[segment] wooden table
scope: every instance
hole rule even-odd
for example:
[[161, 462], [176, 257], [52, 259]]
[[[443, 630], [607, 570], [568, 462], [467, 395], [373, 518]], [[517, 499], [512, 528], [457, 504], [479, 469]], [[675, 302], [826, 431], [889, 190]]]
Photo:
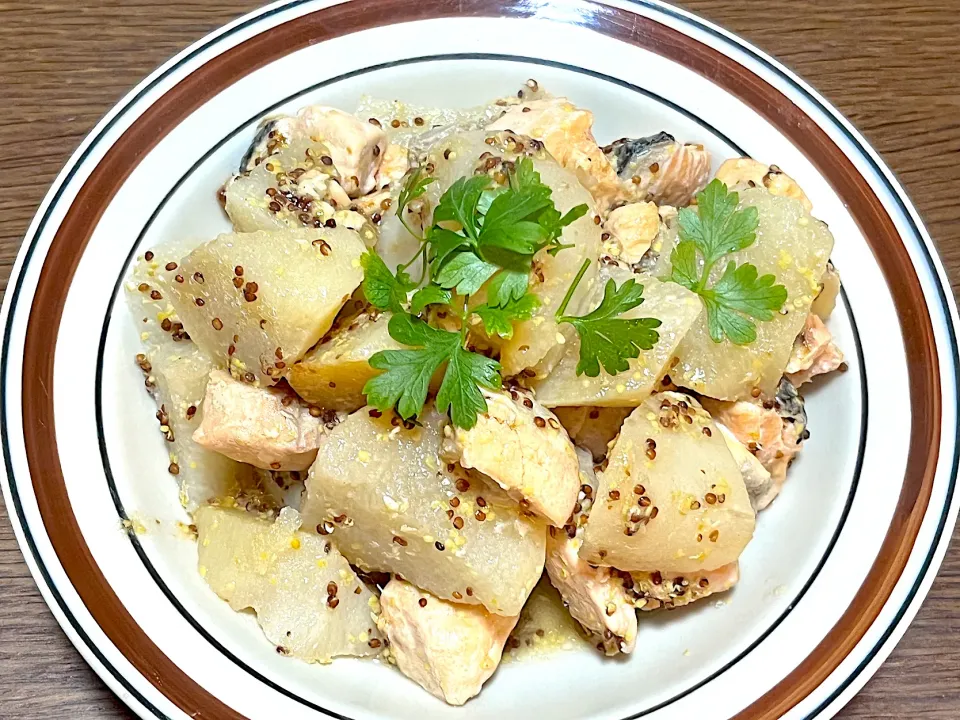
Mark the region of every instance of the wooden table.
[[[694, 0], [684, 5], [746, 37], [797, 70], [862, 130], [906, 186], [939, 247], [956, 292], [960, 278], [960, 79], [956, 41], [960, 28], [958, 0], [879, 0], [765, 0]], [[221, 24], [258, 5], [255, 0], [172, 2], [152, 0], [80, 0], [25, 3], [0, 1], [0, 271], [0, 296], [6, 286], [11, 267], [29, 220], [57, 172], [86, 133], [125, 92], [167, 58]], [[30, 718], [133, 718], [89, 668], [58, 628], [24, 566], [4, 509], [0, 506], [0, 718], [22, 720]], [[927, 720], [960, 718], [960, 550], [956, 542], [925, 605], [893, 656], [840, 717], [850, 719], [918, 717]]]

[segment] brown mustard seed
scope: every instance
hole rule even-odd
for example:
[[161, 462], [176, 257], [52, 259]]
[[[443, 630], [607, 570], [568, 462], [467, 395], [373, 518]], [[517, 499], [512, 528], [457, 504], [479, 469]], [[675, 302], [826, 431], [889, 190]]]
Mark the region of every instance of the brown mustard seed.
[[659, 512], [658, 507], [653, 507], [651, 512], [650, 515], [650, 519], [653, 519], [657, 517], [658, 513]]
[[698, 501], [695, 500], [690, 503], [690, 509], [695, 510], [700, 509], [701, 505], [702, 504]]
[[619, 490], [614, 489], [609, 491], [609, 496], [610, 500], [614, 500], [615, 501], [620, 499], [620, 494]]
[[179, 284], [183, 284], [185, 281], [184, 275], [178, 274], [175, 277], [175, 281]]
[[642, 507], [648, 507], [651, 505], [651, 501], [649, 497], [645, 496], [641, 496], [638, 500], [638, 505]]
[[223, 329], [223, 322], [218, 318], [214, 318], [212, 321], [212, 325], [215, 330], [219, 331]]
[[150, 286], [146, 283], [140, 283], [137, 289], [141, 292], [146, 292], [150, 290]]
[[476, 498], [476, 502], [479, 507], [484, 507], [488, 506], [486, 501], [481, 495]]
[[339, 605], [339, 598], [333, 597], [327, 599], [327, 604], [329, 608], [334, 609]]
[[159, 291], [155, 290], [151, 290], [150, 295], [151, 299], [156, 300], [160, 300], [162, 299], [162, 295]]
[[757, 398], [761, 395], [761, 391], [759, 388], [755, 387], [751, 389], [751, 393], [750, 393], [753, 398]]
[[460, 503], [461, 503], [460, 498], [455, 496], [449, 500], [449, 505], [454, 508], [455, 508], [459, 507]]
[[419, 604], [421, 608], [422, 607], [426, 607], [427, 605], [427, 599], [425, 598], [420, 598]]
[[173, 475], [178, 475], [180, 471], [179, 465], [176, 463], [171, 463], [168, 467], [168, 472]]
[[725, 502], [725, 494], [719, 494], [717, 498], [719, 503], [721, 504]]
[[710, 428], [708, 427], [704, 427], [702, 428], [702, 432], [707, 438], [712, 437], [712, 432]]
[[[374, 649], [381, 647], [381, 639], [373, 638], [368, 641], [368, 646]], [[360, 589], [358, 586], [357, 590], [359, 591]]]
[[534, 418], [535, 425], [539, 428], [545, 428], [546, 426], [546, 422], [544, 418], [538, 416]]
[[153, 260], [154, 258], [154, 252], [147, 250], [144, 255], [144, 259], [149, 262]]
[[327, 594], [330, 596], [336, 596], [338, 592], [338, 587], [336, 582], [330, 581], [327, 586]]
[[717, 496], [713, 493], [707, 493], [705, 496], [705, 500], [707, 504], [715, 504], [717, 501]]
[[464, 522], [462, 517], [456, 516], [453, 520], [453, 525], [457, 530], [461, 530], [464, 526]]
[[445, 546], [442, 542], [438, 541], [436, 541], [435, 543], [435, 547], [438, 551], [442, 551], [441, 552], [445, 550]]
[[463, 597], [463, 595], [457, 591], [453, 591], [452, 593], [452, 597], [456, 600], [461, 600]]
[[469, 490], [470, 484], [466, 479], [462, 478], [457, 480], [456, 485], [457, 490], [461, 492], [465, 492]]
[[645, 488], [642, 484], [638, 484], [634, 486], [633, 490], [634, 494], [639, 495], [643, 495], [645, 492]]
[[205, 303], [204, 299], [199, 297], [195, 299], [195, 303], [198, 307], [202, 307], [206, 304]]
[[405, 547], [409, 544], [408, 543], [404, 538], [398, 536], [394, 536], [393, 538], [393, 542], [401, 546], [401, 547]]
[[486, 520], [486, 514], [481, 510], [476, 510], [475, 512], [475, 516], [476, 520], [481, 521], [481, 522]]
[[165, 265], [165, 269], [168, 271], [172, 271], [177, 269], [178, 266], [176, 262], [170, 262]]
[[710, 541], [713, 542], [717, 542], [717, 541], [719, 537], [719, 530], [713, 530], [708, 536]]
[[655, 450], [651, 448], [647, 448], [645, 452], [645, 453], [648, 458], [648, 459], [653, 460], [656, 458], [656, 452]]

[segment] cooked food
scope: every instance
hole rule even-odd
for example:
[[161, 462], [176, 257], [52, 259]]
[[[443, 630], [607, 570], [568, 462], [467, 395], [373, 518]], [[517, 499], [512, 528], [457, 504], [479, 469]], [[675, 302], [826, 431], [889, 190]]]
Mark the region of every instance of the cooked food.
[[635, 646], [637, 633], [637, 617], [632, 599], [628, 596], [618, 572], [611, 568], [591, 565], [578, 554], [583, 543], [584, 527], [588, 521], [590, 510], [596, 498], [597, 482], [590, 453], [578, 447], [577, 454], [580, 465], [580, 487], [576, 506], [569, 522], [561, 528], [550, 527], [547, 542], [546, 570], [552, 584], [559, 592], [571, 615], [589, 632], [596, 636], [598, 649], [609, 655], [632, 652]]
[[142, 342], [136, 361], [155, 400], [168, 472], [176, 477], [186, 526], [196, 526], [199, 571], [212, 591], [237, 611], [251, 610], [276, 653], [323, 664], [338, 656], [379, 657], [444, 702], [460, 706], [479, 693], [509, 648], [514, 659], [560, 647], [627, 656], [643, 640], [645, 612], [674, 609], [728, 589], [759, 569], [740, 560], [757, 529], [756, 514], [775, 500], [809, 431], [800, 387], [843, 367], [843, 354], [828, 326], [840, 291], [839, 275], [829, 261], [834, 239], [797, 184], [778, 167], [743, 158], [726, 159], [711, 180], [711, 155], [702, 144], [677, 142], [668, 132], [598, 145], [592, 112], [529, 81], [517, 93], [468, 109], [432, 108], [364, 97], [355, 114], [317, 104], [261, 123], [234, 175], [215, 191], [234, 231], [196, 245], [177, 240], [139, 255], [126, 285]]
[[540, 576], [544, 559], [545, 527], [499, 490], [494, 482], [440, 459], [442, 438], [451, 427], [443, 415], [428, 407], [420, 414], [417, 424], [403, 422], [398, 415], [367, 407], [351, 415], [328, 435], [310, 472], [303, 512], [305, 524], [328, 536], [351, 562], [366, 571], [394, 572], [439, 597], [469, 604], [483, 604], [491, 613], [517, 615]]
[[186, 330], [203, 351], [243, 381], [272, 385], [287, 373], [288, 367], [303, 356], [330, 328], [337, 314], [363, 279], [359, 259], [365, 248], [356, 232], [343, 228], [227, 234], [200, 246], [178, 263], [181, 281], [170, 284], [171, 300]]
[[[636, 407], [651, 394], [664, 376], [675, 364], [677, 348], [701, 313], [702, 305], [698, 297], [679, 285], [661, 282], [648, 275], [636, 275], [630, 271], [615, 267], [606, 267], [601, 276], [622, 285], [632, 279], [643, 286], [644, 301], [639, 307], [623, 314], [623, 318], [654, 317], [661, 322], [657, 330], [660, 339], [653, 348], [628, 361], [628, 370], [611, 375], [603, 369], [594, 377], [584, 377], [578, 371], [581, 347], [579, 338], [575, 337], [566, 344], [564, 353], [554, 369], [543, 379], [534, 379], [531, 384], [536, 390], [538, 398], [547, 407], [571, 405], [619, 407]], [[593, 310], [602, 304], [605, 289], [599, 283], [586, 307]]]
[[660, 572], [623, 574], [622, 578], [626, 593], [632, 598], [637, 609], [646, 612], [662, 609], [672, 609], [684, 606], [713, 594], [728, 591], [739, 581], [739, 566], [737, 561], [713, 570], [694, 573], [687, 576], [670, 576]]
[[593, 114], [588, 110], [577, 108], [565, 98], [549, 98], [528, 101], [510, 108], [498, 120], [487, 127], [488, 131], [506, 130], [521, 135], [525, 135], [543, 143], [548, 153], [564, 168], [576, 174], [581, 185], [592, 194], [598, 207], [607, 207], [620, 196], [621, 192], [616, 171], [598, 146], [592, 132]]
[[461, 705], [480, 692], [482, 685], [497, 670], [507, 638], [516, 625], [520, 614], [508, 616], [494, 614], [477, 605], [466, 605], [441, 599], [395, 576], [384, 588], [380, 599], [381, 609], [378, 625], [389, 641], [389, 658], [403, 673], [433, 695], [453, 705]]
[[294, 656], [306, 661], [326, 663], [338, 656], [375, 656], [383, 646], [383, 637], [376, 624], [378, 598], [360, 579], [340, 553], [324, 537], [302, 530], [298, 512], [285, 507], [273, 523], [240, 510], [203, 506], [194, 515], [198, 536], [199, 572], [211, 588], [235, 610], [253, 609], [266, 636], [280, 654]]
[[696, 193], [705, 187], [710, 175], [711, 163], [710, 153], [700, 144], [679, 144], [673, 136], [664, 131], [655, 135], [633, 139], [622, 138], [603, 148], [603, 152], [613, 165], [628, 196], [644, 201], [652, 201], [659, 205], [684, 206], [690, 203]]
[[691, 396], [675, 392], [663, 392], [649, 398], [625, 420], [618, 439], [608, 455], [605, 469], [598, 474], [599, 485], [586, 528], [581, 554], [590, 563], [631, 571], [690, 573], [712, 570], [736, 560], [752, 536], [756, 519], [741, 473], [710, 415]]
[[398, 350], [404, 347], [389, 336], [388, 325], [391, 314], [369, 307], [344, 326], [332, 329], [328, 335], [291, 368], [287, 381], [300, 397], [320, 407], [352, 412], [366, 404], [362, 387], [379, 372], [369, 364], [370, 358], [377, 353], [386, 350]]
[[520, 388], [511, 388], [506, 392], [484, 391], [487, 411], [479, 415], [476, 424], [471, 429], [454, 428], [450, 439], [444, 446], [445, 459], [457, 461], [465, 468], [475, 469], [494, 481], [525, 508], [542, 517], [555, 526], [562, 525], [572, 512], [581, 485], [576, 453], [567, 433], [555, 415], [536, 401], [532, 394]]
[[[833, 244], [833, 237], [825, 224], [811, 216], [798, 200], [774, 195], [761, 188], [751, 188], [740, 193], [736, 211], [756, 212], [756, 230], [733, 238], [728, 242], [741, 243], [754, 231], [757, 239], [743, 249], [722, 254], [722, 261], [714, 265], [708, 279], [712, 286], [701, 291], [708, 294], [706, 311], [686, 335], [677, 351], [680, 363], [669, 375], [674, 382], [706, 396], [730, 401], [751, 398], [755, 390], [768, 395], [773, 394], [793, 349], [794, 340], [803, 328], [812, 303], [820, 291], [820, 284]], [[678, 241], [672, 248], [662, 247], [657, 277], [670, 276], [680, 281], [687, 274], [689, 261], [684, 256], [684, 267], [676, 268], [673, 253], [684, 244]], [[754, 332], [742, 332], [742, 317], [737, 310], [742, 303], [764, 320], [756, 324]], [[764, 275], [775, 279], [786, 292], [775, 299], [772, 289], [763, 284]], [[694, 260], [692, 269], [698, 279], [703, 270]], [[763, 303], [767, 298], [780, 303], [776, 310]], [[745, 294], [756, 303], [738, 299]], [[717, 287], [727, 291], [724, 295], [717, 295]], [[728, 262], [740, 266], [734, 272]], [[725, 336], [727, 341], [716, 342], [716, 338]], [[741, 268], [753, 268], [745, 273]]]
[[797, 183], [775, 165], [765, 165], [751, 158], [738, 158], [726, 160], [717, 171], [716, 177], [720, 180], [729, 188], [740, 190], [755, 187], [764, 187], [773, 195], [789, 197], [798, 200], [809, 213], [812, 209], [812, 204]]
[[260, 468], [278, 470], [307, 470], [314, 461], [324, 430], [324, 425], [316, 408], [311, 408], [293, 393], [271, 388], [260, 388], [233, 378], [224, 370], [211, 371], [204, 396], [202, 419], [192, 438], [203, 448]]

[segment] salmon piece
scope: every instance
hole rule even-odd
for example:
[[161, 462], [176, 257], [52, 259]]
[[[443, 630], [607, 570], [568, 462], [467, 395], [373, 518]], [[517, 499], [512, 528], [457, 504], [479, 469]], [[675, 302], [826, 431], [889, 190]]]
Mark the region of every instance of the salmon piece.
[[508, 391], [482, 391], [488, 407], [487, 412], [479, 415], [476, 425], [470, 431], [450, 426], [451, 435], [444, 443], [444, 459], [458, 462], [465, 468], [472, 468], [488, 476], [523, 506], [557, 526], [564, 525], [572, 512], [580, 486], [578, 460], [569, 436], [555, 415], [534, 400], [532, 394], [519, 388], [512, 388]]
[[785, 374], [795, 387], [810, 381], [813, 377], [837, 370], [844, 361], [844, 355], [832, 339], [832, 335], [817, 314], [811, 312], [807, 317], [803, 330], [795, 341], [792, 354], [785, 369]]
[[726, 591], [732, 588], [739, 580], [739, 562], [733, 562], [716, 569], [685, 576], [667, 572], [641, 573], [622, 573], [623, 584], [628, 595], [634, 598], [635, 606], [645, 612], [663, 609], [673, 609], [684, 606], [713, 594]]
[[511, 131], [517, 134], [529, 136], [543, 143], [546, 149], [563, 168], [575, 173], [581, 184], [591, 193], [598, 208], [607, 208], [622, 195], [619, 179], [613, 167], [599, 147], [592, 133], [593, 115], [590, 111], [576, 107], [566, 98], [556, 97], [534, 100], [510, 107], [504, 115], [485, 129], [489, 132]]
[[657, 206], [652, 202], [641, 202], [624, 205], [611, 211], [604, 225], [605, 230], [611, 234], [609, 245], [610, 254], [630, 264], [638, 263], [657, 237], [660, 230], [660, 218]]
[[703, 398], [703, 405], [711, 414], [716, 422], [726, 427], [740, 443], [746, 446], [771, 476], [773, 487], [765, 493], [766, 501], [762, 506], [766, 507], [779, 492], [786, 477], [787, 469], [809, 435], [804, 404], [795, 387], [787, 378], [783, 378], [773, 399], [760, 397], [755, 401], [726, 402]]
[[750, 451], [728, 428], [718, 421], [717, 425], [734, 459], [738, 464], [748, 492], [753, 509], [757, 512], [767, 507], [778, 494], [780, 486], [774, 482], [770, 473]]
[[224, 371], [214, 370], [210, 375], [203, 402], [201, 423], [193, 435], [193, 440], [206, 449], [218, 452], [235, 460], [265, 469], [299, 471], [308, 469], [315, 459], [324, 431], [324, 419], [311, 413], [311, 409], [293, 394], [276, 389], [255, 386], [234, 379]]
[[547, 536], [546, 570], [552, 584], [559, 592], [572, 617], [589, 632], [599, 638], [597, 648], [609, 656], [619, 653], [629, 654], [635, 648], [637, 632], [637, 617], [633, 602], [627, 593], [617, 571], [607, 567], [593, 567], [579, 557], [578, 553], [583, 541], [583, 528], [586, 523], [597, 485], [590, 452], [577, 448], [577, 454], [580, 465], [580, 479], [582, 483], [574, 513], [564, 528], [551, 527]]
[[406, 147], [394, 144], [389, 144], [383, 154], [380, 165], [376, 173], [376, 188], [382, 190], [392, 186], [403, 178], [410, 166], [409, 151]]
[[812, 204], [798, 184], [794, 180], [775, 165], [766, 165], [751, 158], [744, 157], [726, 160], [717, 171], [716, 178], [720, 180], [731, 189], [745, 189], [749, 187], [764, 187], [772, 194], [792, 198], [800, 201], [809, 213], [812, 209]]
[[[334, 108], [317, 105], [303, 107], [295, 116], [283, 116], [270, 119], [263, 124], [241, 164], [241, 172], [251, 170], [262, 162], [265, 158], [282, 151], [287, 145], [301, 138], [307, 138], [316, 143], [322, 143], [326, 146], [331, 162], [323, 165], [332, 164], [339, 176], [339, 183], [350, 197], [357, 197], [373, 191], [377, 185], [376, 175], [387, 147], [387, 136], [380, 127], [364, 121], [353, 115]], [[324, 197], [318, 193], [315, 197]]]
[[388, 655], [401, 672], [433, 695], [452, 705], [462, 705], [480, 692], [483, 683], [492, 676], [499, 664], [505, 642], [519, 619], [519, 615], [507, 616], [491, 614], [480, 605], [464, 605], [443, 600], [395, 576], [383, 589], [380, 599], [380, 615], [376, 626], [389, 639]]
[[603, 152], [615, 169], [627, 196], [639, 200], [680, 207], [688, 205], [696, 194], [706, 186], [711, 170], [711, 158], [709, 152], [700, 144], [680, 144], [671, 134], [661, 132], [656, 135], [634, 139], [622, 138], [603, 148]]

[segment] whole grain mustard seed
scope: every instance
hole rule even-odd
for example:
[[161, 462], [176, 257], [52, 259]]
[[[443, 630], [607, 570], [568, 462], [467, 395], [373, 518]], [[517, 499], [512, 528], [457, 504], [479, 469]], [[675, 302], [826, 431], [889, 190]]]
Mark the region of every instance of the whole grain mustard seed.
[[213, 318], [211, 324], [215, 330], [219, 331], [223, 329], [223, 322], [218, 318]]
[[154, 258], [154, 254], [151, 250], [147, 250], [144, 255], [144, 259], [149, 262], [153, 260]]
[[419, 607], [423, 608], [427, 606], [428, 602], [426, 598], [422, 598], [418, 601]]
[[464, 526], [464, 522], [462, 517], [456, 516], [453, 520], [453, 525], [457, 530], [461, 530]]

